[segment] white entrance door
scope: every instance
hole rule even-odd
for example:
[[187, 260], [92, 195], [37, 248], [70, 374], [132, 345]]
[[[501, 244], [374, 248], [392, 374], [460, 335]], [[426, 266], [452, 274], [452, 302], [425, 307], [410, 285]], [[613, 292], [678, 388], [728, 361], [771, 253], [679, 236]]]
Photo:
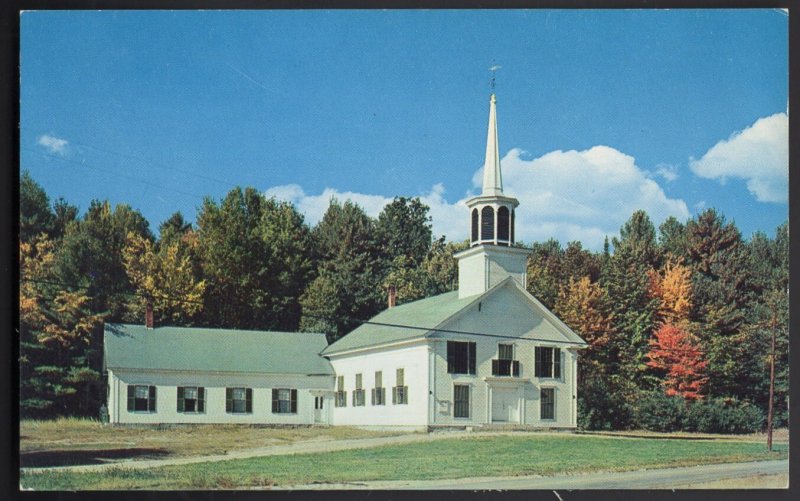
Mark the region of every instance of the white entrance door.
[[315, 396], [315, 400], [314, 421], [316, 423], [325, 423], [325, 411], [324, 407], [325, 403], [325, 400], [323, 396]]
[[492, 388], [492, 422], [502, 422], [519, 423], [519, 398], [517, 389]]

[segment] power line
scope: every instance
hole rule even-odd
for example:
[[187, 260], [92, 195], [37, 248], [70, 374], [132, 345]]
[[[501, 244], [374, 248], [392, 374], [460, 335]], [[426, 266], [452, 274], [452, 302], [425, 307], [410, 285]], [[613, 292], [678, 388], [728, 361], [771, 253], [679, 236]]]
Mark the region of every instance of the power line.
[[[351, 317], [341, 317], [338, 319], [366, 325], [371, 325], [403, 329], [474, 336], [503, 339], [515, 339], [527, 341], [553, 342], [553, 339], [522, 337], [510, 335], [503, 335], [481, 332], [467, 331], [415, 326], [359, 319]], [[196, 304], [203, 304], [205, 302], [173, 296], [162, 295], [154, 296], [139, 292], [125, 291], [111, 292], [107, 295], [126, 295], [140, 297], [144, 299], [162, 299], [177, 302]], [[64, 282], [25, 278], [21, 278], [21, 281], [89, 290], [90, 286], [70, 284]], [[675, 348], [659, 348], [663, 351], [676, 352], [684, 352], [705, 354], [704, 350]], [[329, 320], [329, 318], [318, 315], [303, 313], [303, 315], [316, 319]], [[582, 343], [570, 341], [557, 341], [561, 343], [571, 344], [588, 347], [588, 343]]]
[[58, 160], [71, 163], [94, 170], [105, 173], [124, 178], [150, 186], [155, 188], [169, 191], [204, 200], [204, 196], [199, 195], [168, 187], [130, 176], [106, 169], [101, 168], [60, 156], [46, 153], [30, 148], [21, 148], [21, 149], [35, 153]]

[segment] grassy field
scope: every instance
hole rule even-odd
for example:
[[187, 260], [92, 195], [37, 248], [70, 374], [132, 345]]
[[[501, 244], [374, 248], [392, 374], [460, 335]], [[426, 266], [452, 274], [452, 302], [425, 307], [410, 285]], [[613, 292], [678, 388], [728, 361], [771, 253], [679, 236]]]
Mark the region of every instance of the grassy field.
[[401, 432], [377, 432], [345, 427], [260, 428], [237, 425], [196, 425], [167, 428], [135, 428], [107, 426], [92, 420], [63, 418], [49, 421], [24, 420], [20, 422], [20, 457], [22, 466], [54, 466], [74, 464], [90, 464], [99, 459], [135, 459], [177, 457], [220, 454], [241, 449], [248, 449], [313, 440], [331, 440], [395, 435]]
[[675, 440], [557, 435], [505, 435], [449, 439], [377, 448], [324, 453], [277, 456], [136, 470], [117, 468], [101, 472], [24, 472], [21, 477], [22, 487], [41, 490], [142, 489], [227, 489], [315, 483], [384, 480], [443, 479], [482, 476], [547, 475], [575, 472], [632, 470], [647, 467], [670, 467], [714, 463], [785, 458], [788, 448], [786, 444], [778, 444], [778, 450], [768, 454], [763, 443], [720, 440]]

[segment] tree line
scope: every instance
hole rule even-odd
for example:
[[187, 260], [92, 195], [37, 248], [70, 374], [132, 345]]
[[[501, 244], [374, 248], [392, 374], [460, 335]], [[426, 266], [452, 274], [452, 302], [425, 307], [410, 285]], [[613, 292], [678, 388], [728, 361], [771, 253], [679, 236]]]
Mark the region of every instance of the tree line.
[[[292, 204], [265, 197], [253, 188], [234, 188], [221, 201], [205, 198], [192, 225], [178, 211], [159, 225], [157, 238], [138, 209], [93, 199], [84, 213], [61, 198], [55, 201], [24, 171], [20, 180], [20, 409], [22, 417], [95, 416], [106, 395], [102, 378], [102, 326], [104, 322], [143, 323], [145, 304], [152, 303], [156, 324], [244, 329], [324, 332], [331, 343], [386, 307], [387, 288], [395, 287], [399, 304], [457, 289], [457, 266], [453, 255], [469, 245], [433, 236], [427, 207], [417, 198], [396, 197], [373, 219], [353, 202], [332, 199], [321, 221], [310, 227]], [[579, 371], [579, 426], [594, 429], [642, 428], [750, 431], [762, 428], [767, 405], [769, 341], [773, 327], [777, 331], [776, 425], [786, 424], [788, 389], [788, 222], [771, 237], [759, 232], [746, 241], [733, 223], [711, 208], [684, 222], [669, 218], [657, 230], [645, 212], [637, 210], [601, 252], [586, 251], [578, 241], [563, 246], [555, 240], [520, 245], [530, 248], [527, 289], [591, 344], [581, 353]]]

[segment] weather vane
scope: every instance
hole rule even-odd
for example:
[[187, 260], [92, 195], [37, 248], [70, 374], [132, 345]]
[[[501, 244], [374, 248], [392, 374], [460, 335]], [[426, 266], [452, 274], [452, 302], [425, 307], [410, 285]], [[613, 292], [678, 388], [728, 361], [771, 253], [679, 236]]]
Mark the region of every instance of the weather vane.
[[499, 65], [494, 65], [488, 69], [491, 71], [492, 75], [490, 82], [490, 85], [493, 92], [495, 88], [496, 78], [496, 71], [502, 67]]

